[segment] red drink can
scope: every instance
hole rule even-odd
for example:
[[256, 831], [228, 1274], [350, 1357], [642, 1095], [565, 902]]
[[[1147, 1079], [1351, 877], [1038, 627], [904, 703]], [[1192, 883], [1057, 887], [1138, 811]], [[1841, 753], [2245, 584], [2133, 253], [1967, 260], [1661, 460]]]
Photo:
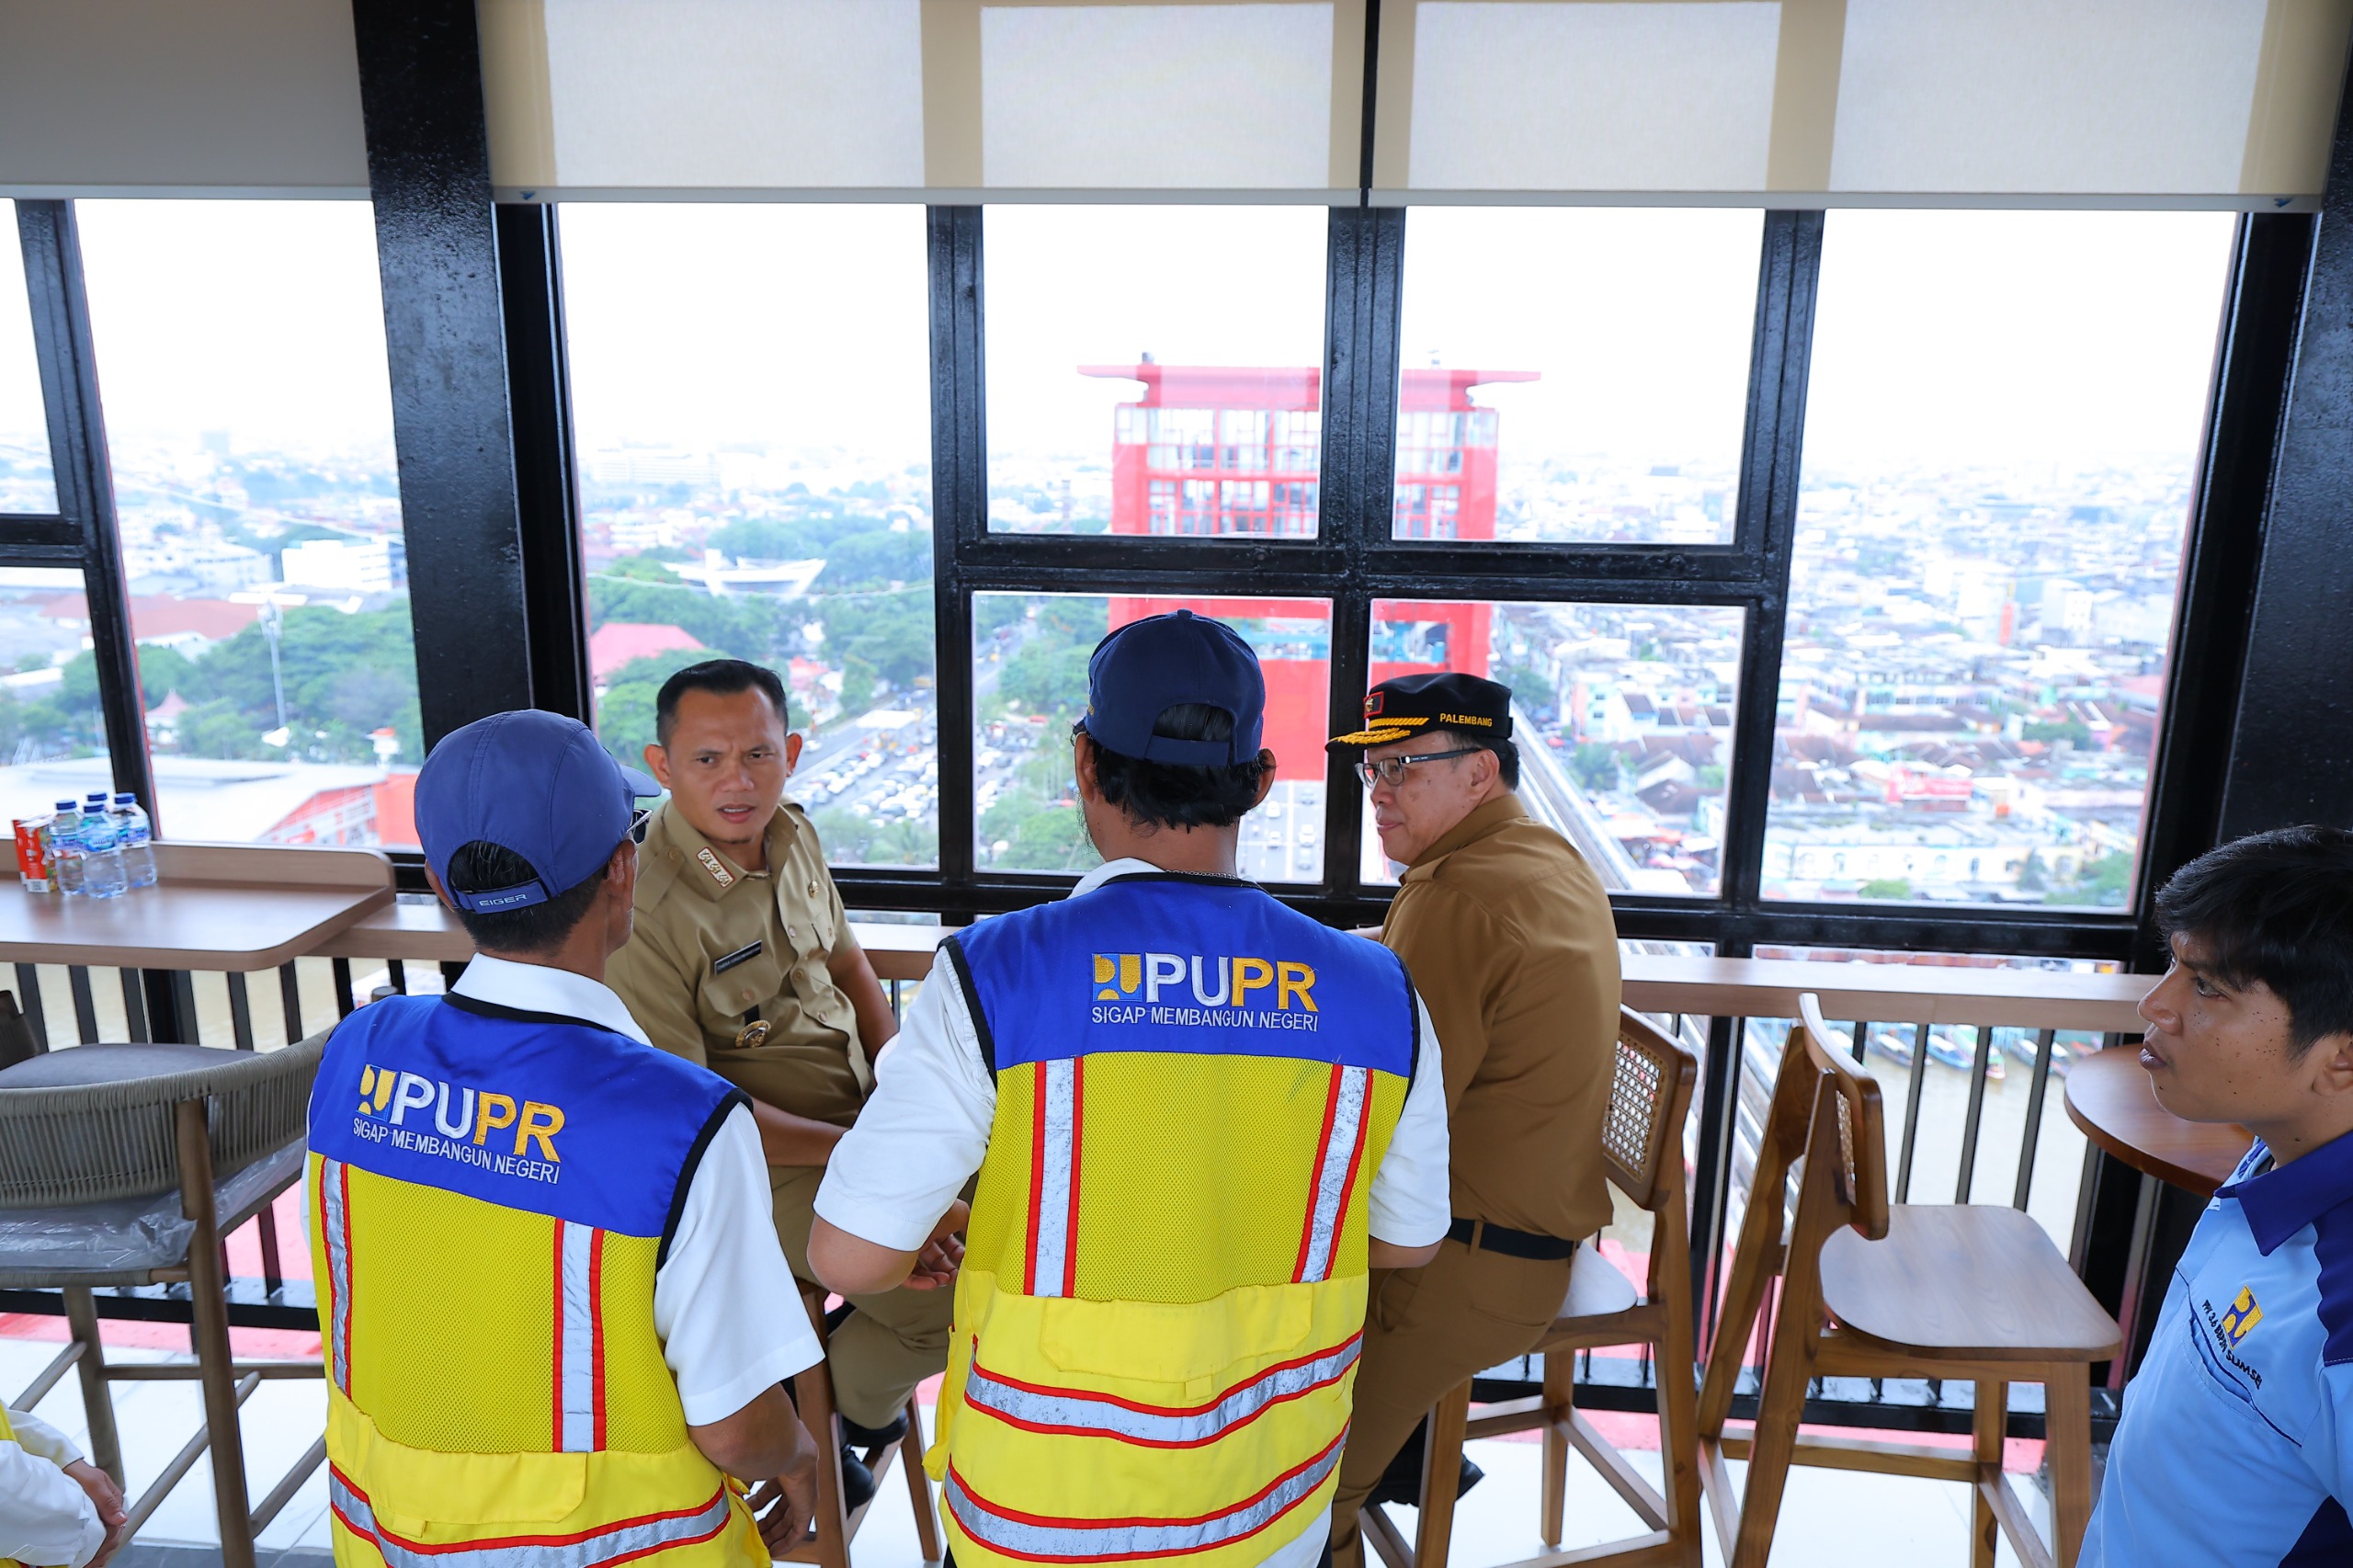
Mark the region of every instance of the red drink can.
[[18, 869], [25, 888], [28, 892], [44, 893], [52, 892], [51, 829], [52, 817], [42, 816], [30, 819], [14, 819], [14, 824]]

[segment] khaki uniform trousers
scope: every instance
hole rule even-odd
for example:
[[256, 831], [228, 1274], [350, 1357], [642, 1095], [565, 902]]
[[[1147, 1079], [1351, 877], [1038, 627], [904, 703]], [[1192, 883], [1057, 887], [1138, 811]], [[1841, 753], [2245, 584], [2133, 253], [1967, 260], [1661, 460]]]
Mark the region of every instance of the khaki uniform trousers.
[[[838, 1411], [849, 1421], [870, 1429], [887, 1426], [922, 1381], [945, 1370], [951, 1336], [954, 1290], [950, 1287], [921, 1291], [902, 1287], [886, 1292], [846, 1298], [856, 1310], [828, 1338], [827, 1355]], [[818, 1284], [807, 1263], [815, 1198], [824, 1173], [821, 1166], [769, 1166], [777, 1233], [789, 1264], [799, 1278]]]
[[1566, 1296], [1568, 1260], [1531, 1260], [1469, 1247], [1449, 1238], [1431, 1263], [1416, 1269], [1373, 1271], [1364, 1337], [1354, 1389], [1353, 1411], [1331, 1516], [1334, 1568], [1361, 1568], [1363, 1554], [1358, 1515], [1391, 1461], [1440, 1397], [1473, 1375], [1530, 1351], [1555, 1320]]

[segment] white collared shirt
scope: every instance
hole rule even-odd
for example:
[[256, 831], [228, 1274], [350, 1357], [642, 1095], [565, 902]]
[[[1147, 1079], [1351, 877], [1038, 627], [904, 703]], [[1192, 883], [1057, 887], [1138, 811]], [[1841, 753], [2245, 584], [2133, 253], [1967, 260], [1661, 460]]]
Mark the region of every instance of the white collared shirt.
[[85, 1457], [54, 1426], [13, 1408], [8, 1412], [16, 1440], [0, 1440], [0, 1555], [30, 1563], [63, 1564], [65, 1568], [83, 1568], [103, 1545], [107, 1531], [87, 1493], [61, 1468]]
[[[776, 1237], [767, 1170], [752, 1112], [739, 1104], [721, 1123], [689, 1180], [686, 1202], [654, 1282], [654, 1322], [689, 1425], [708, 1426], [737, 1412], [769, 1387], [821, 1360], [823, 1354], [801, 1304], [797, 1286]], [[509, 1008], [574, 1018], [612, 1030], [654, 1049], [618, 995], [601, 983], [570, 971], [477, 955], [452, 988], [452, 994]]]

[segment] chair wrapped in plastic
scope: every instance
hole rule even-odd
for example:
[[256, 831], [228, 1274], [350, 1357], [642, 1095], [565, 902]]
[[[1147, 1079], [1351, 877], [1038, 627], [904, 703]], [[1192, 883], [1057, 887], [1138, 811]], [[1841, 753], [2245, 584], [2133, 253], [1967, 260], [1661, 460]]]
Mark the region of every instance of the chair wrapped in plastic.
[[[171, 1044], [95, 1044], [35, 1055], [0, 1069], [0, 1288], [63, 1290], [72, 1339], [16, 1403], [36, 1403], [71, 1368], [79, 1371], [94, 1461], [121, 1483], [122, 1466], [109, 1385], [114, 1381], [192, 1378], [202, 1385], [206, 1423], [131, 1508], [133, 1532], [210, 1447], [225, 1568], [251, 1568], [254, 1539], [324, 1457], [322, 1437], [256, 1508], [249, 1510], [237, 1410], [263, 1377], [323, 1376], [320, 1362], [234, 1363], [230, 1353], [222, 1237], [263, 1210], [302, 1174], [307, 1103], [326, 1034], [267, 1053]], [[100, 1345], [94, 1288], [185, 1283], [191, 1301], [197, 1365], [108, 1366]]]

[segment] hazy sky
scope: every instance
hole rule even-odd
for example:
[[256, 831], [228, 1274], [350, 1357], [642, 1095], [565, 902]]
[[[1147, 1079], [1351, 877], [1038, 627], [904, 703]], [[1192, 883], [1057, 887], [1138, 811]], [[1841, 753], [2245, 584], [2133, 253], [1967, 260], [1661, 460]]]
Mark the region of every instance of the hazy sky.
[[[2195, 447], [2234, 223], [2229, 214], [1847, 211], [1827, 219], [1807, 447], [1823, 462], [2129, 460]], [[915, 207], [567, 207], [563, 217], [575, 408], [583, 440], [846, 446], [896, 464], [929, 458], [924, 214]], [[1730, 462], [1737, 452], [1761, 223], [1754, 210], [1429, 210], [1408, 219], [1404, 362], [1540, 370], [1541, 381], [1478, 394], [1503, 411], [1505, 448]], [[370, 212], [357, 202], [93, 201], [80, 204], [103, 393], [115, 438], [226, 428], [243, 448], [332, 446], [386, 439], [390, 426]], [[1004, 453], [1108, 453], [1111, 404], [1135, 395], [1134, 382], [1083, 380], [1078, 363], [1131, 363], [1147, 349], [1165, 362], [1313, 365], [1322, 356], [1324, 215], [1320, 209], [994, 207], [985, 217], [990, 439]], [[38, 427], [17, 258], [0, 249], [0, 430]]]

